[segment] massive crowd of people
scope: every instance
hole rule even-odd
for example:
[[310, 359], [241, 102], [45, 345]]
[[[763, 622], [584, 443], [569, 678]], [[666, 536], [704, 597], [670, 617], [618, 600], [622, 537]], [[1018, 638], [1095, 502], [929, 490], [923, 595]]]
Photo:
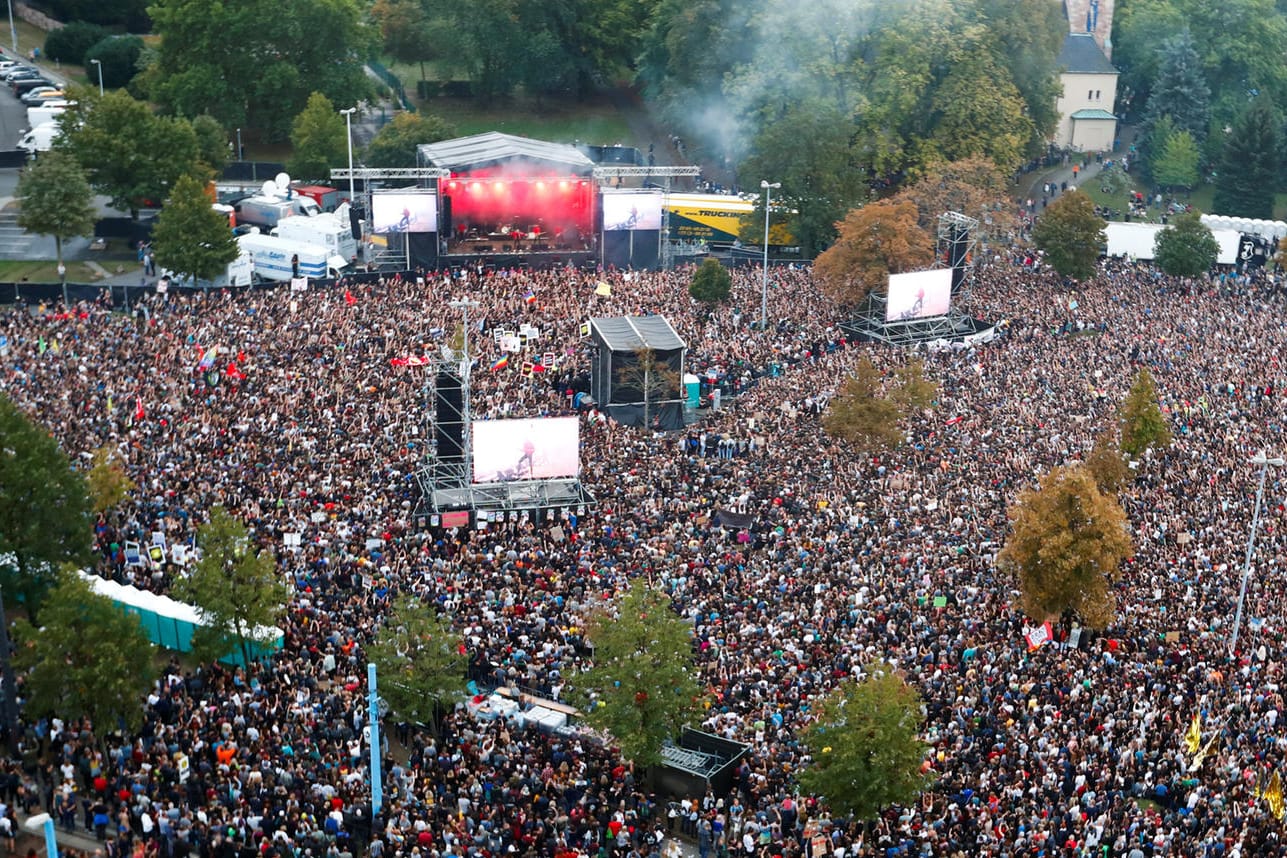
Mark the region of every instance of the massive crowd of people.
[[[1284, 607], [1283, 476], [1272, 473], [1239, 650], [1230, 657], [1229, 636], [1258, 475], [1251, 455], [1285, 449], [1280, 352], [1284, 337], [1282, 298], [1269, 274], [1177, 281], [1115, 261], [1074, 291], [1030, 261], [999, 254], [977, 271], [967, 309], [980, 318], [1009, 322], [994, 343], [922, 354], [939, 391], [934, 406], [907, 421], [907, 443], [885, 454], [856, 450], [821, 431], [821, 414], [861, 355], [888, 371], [908, 359], [907, 352], [845, 340], [842, 310], [820, 293], [806, 268], [773, 268], [768, 330], [757, 330], [759, 271], [738, 272], [730, 302], [709, 310], [687, 296], [687, 272], [500, 271], [396, 277], [324, 291], [150, 296], [134, 316], [99, 304], [7, 308], [0, 316], [0, 388], [52, 431], [75, 461], [106, 444], [118, 450], [138, 488], [95, 528], [101, 575], [164, 593], [180, 568], [127, 565], [123, 544], [163, 530], [172, 544], [187, 542], [216, 503], [245, 520], [292, 588], [280, 653], [247, 669], [172, 663], [146, 700], [144, 729], [124, 739], [99, 726], [28, 712], [21, 754], [0, 778], [4, 803], [100, 833], [111, 854], [351, 856], [672, 855], [681, 830], [707, 855], [780, 856], [1196, 856], [1280, 854], [1280, 826], [1254, 791], [1282, 763], [1287, 735], [1280, 725]], [[454, 712], [436, 733], [398, 727], [388, 755], [384, 814], [371, 820], [363, 742], [366, 652], [397, 593], [417, 592], [446, 610], [463, 636], [475, 681], [519, 684], [554, 699], [590, 656], [578, 632], [586, 611], [642, 575], [667, 592], [694, 629], [694, 662], [710, 702], [701, 728], [751, 745], [730, 795], [661, 796], [608, 746]], [[689, 344], [689, 368], [737, 393], [686, 431], [656, 435], [582, 413], [582, 479], [599, 504], [581, 514], [435, 532], [417, 526], [415, 476], [429, 431], [424, 371], [406, 358], [437, 353], [462, 318], [448, 303], [468, 295], [481, 303], [472, 337], [475, 412], [486, 418], [570, 413], [590, 362], [579, 324], [590, 316], [663, 313]], [[1014, 497], [1052, 467], [1082, 458], [1113, 417], [1139, 365], [1152, 369], [1175, 443], [1136, 462], [1122, 496], [1136, 546], [1117, 589], [1118, 619], [1096, 633], [1061, 620], [1052, 643], [1030, 652], [1012, 580], [993, 567]], [[863, 826], [838, 817], [793, 781], [811, 751], [798, 741], [816, 699], [878, 659], [895, 664], [925, 697], [926, 766], [937, 779], [919, 801]], [[544, 373], [492, 368], [500, 354], [496, 330], [537, 329], [524, 356], [552, 354]], [[1196, 772], [1181, 740], [1195, 712], [1220, 739]], [[719, 509], [754, 516], [747, 533], [716, 526]]]

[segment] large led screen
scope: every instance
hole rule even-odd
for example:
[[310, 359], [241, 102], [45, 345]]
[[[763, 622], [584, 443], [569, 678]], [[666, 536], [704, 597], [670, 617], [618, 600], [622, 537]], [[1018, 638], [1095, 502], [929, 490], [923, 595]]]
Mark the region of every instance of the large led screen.
[[579, 417], [478, 421], [473, 422], [473, 449], [474, 483], [505, 482], [519, 480], [576, 477], [579, 473]]
[[372, 198], [372, 230], [375, 234], [404, 233], [434, 233], [438, 231], [436, 195], [429, 193], [396, 193], [373, 193]]
[[603, 222], [605, 231], [641, 230], [660, 230], [662, 222], [662, 194], [653, 192], [628, 192], [616, 193], [606, 192], [602, 195], [603, 203]]
[[947, 315], [950, 306], [952, 269], [947, 268], [891, 275], [889, 280], [886, 315], [886, 322], [905, 321]]

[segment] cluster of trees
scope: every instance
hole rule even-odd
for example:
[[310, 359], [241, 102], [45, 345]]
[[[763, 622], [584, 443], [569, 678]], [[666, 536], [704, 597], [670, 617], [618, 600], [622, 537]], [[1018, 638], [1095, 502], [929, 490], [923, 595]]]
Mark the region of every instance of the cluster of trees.
[[304, 109], [311, 93], [321, 92], [335, 104], [353, 105], [370, 96], [373, 88], [362, 67], [374, 43], [372, 30], [365, 25], [362, 7], [354, 0], [242, 0], [236, 3], [210, 3], [203, 0], [156, 0], [147, 8], [160, 46], [146, 52], [135, 86], [168, 114], [189, 119], [208, 113], [224, 127], [254, 129], [269, 142], [286, 141], [294, 118]]
[[[1032, 231], [1033, 242], [1044, 254], [1044, 260], [1065, 277], [1080, 281], [1094, 275], [1099, 254], [1106, 241], [1105, 222], [1095, 211], [1092, 199], [1082, 191], [1074, 190], [1062, 195], [1042, 213]], [[1168, 226], [1158, 232], [1155, 241], [1155, 262], [1165, 273], [1175, 276], [1197, 276], [1210, 270], [1217, 260], [1219, 247], [1211, 230], [1202, 223], [1197, 212], [1175, 215]]]
[[[9, 609], [21, 606], [27, 616], [13, 625], [15, 672], [5, 669], [5, 728], [13, 725], [14, 673], [21, 677], [26, 711], [30, 721], [53, 714], [70, 720], [88, 717], [98, 729], [110, 732], [121, 722], [133, 730], [142, 724], [143, 700], [155, 677], [154, 651], [138, 619], [95, 592], [76, 570], [93, 565], [91, 513], [111, 515], [133, 486], [114, 450], [105, 447], [94, 453], [89, 471], [78, 470], [46, 429], [34, 423], [0, 392], [0, 552], [0, 591], [10, 598]], [[209, 661], [238, 652], [249, 663], [257, 628], [279, 623], [288, 597], [272, 556], [255, 550], [244, 524], [217, 507], [197, 533], [201, 559], [175, 586], [175, 595], [199, 607], [208, 623], [193, 640], [196, 657]], [[10, 651], [8, 621], [0, 616], [0, 662]]]
[[1136, 112], [1141, 120], [1142, 165], [1157, 186], [1174, 189], [1194, 187], [1205, 176], [1213, 176], [1217, 192], [1214, 209], [1221, 214], [1271, 218], [1274, 191], [1287, 187], [1287, 144], [1283, 117], [1277, 106], [1287, 103], [1287, 69], [1280, 60], [1287, 48], [1287, 10], [1270, 0], [1233, 0], [1215, 5], [1195, 0], [1133, 0], [1121, 4], [1116, 12], [1113, 61], [1122, 71], [1123, 111]]
[[580, 95], [611, 81], [629, 77], [644, 31], [658, 0], [557, 0], [531, 4], [518, 0], [488, 0], [467, 4], [438, 0], [377, 0], [370, 12], [385, 51], [399, 61], [420, 64], [423, 78], [425, 63], [436, 62], [446, 72], [468, 76], [473, 95], [486, 98], [509, 95], [519, 86], [533, 95]]
[[730, 0], [660, 0], [645, 39], [638, 77], [677, 127], [690, 129], [713, 153], [739, 165], [744, 184], [752, 186], [765, 176], [783, 184], [782, 199], [790, 205], [792, 231], [809, 253], [828, 247], [844, 214], [870, 197], [923, 175], [932, 165], [983, 155], [1006, 174], [1043, 150], [1057, 120], [1054, 109], [1058, 90], [1056, 59], [1066, 28], [1058, 4], [1037, 0], [920, 0], [906, 4], [829, 0], [803, 8], [788, 2], [747, 5]]

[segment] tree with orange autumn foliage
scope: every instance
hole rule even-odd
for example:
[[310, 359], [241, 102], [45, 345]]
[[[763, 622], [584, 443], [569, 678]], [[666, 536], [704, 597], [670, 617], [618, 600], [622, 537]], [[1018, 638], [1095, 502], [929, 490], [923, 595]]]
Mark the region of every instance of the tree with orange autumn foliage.
[[901, 273], [926, 268], [935, 261], [932, 235], [919, 226], [917, 205], [907, 200], [886, 200], [868, 204], [852, 211], [837, 226], [839, 235], [835, 243], [815, 260], [814, 275], [824, 291], [841, 304], [856, 305], [874, 291], [884, 291], [891, 273]]

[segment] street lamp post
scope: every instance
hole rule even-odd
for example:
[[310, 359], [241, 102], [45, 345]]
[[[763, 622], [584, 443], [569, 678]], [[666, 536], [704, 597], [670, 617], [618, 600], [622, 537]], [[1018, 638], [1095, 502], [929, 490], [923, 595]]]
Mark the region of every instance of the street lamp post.
[[8, 16], [11, 35], [12, 49], [16, 59], [18, 57], [18, 43], [15, 25], [13, 15], [13, 0], [8, 0]]
[[91, 59], [91, 63], [97, 67], [99, 87], [100, 91], [100, 97], [104, 96], [104, 83], [102, 65], [101, 59]]
[[1236, 652], [1248, 581], [1250, 576], [1255, 543], [1262, 506], [1263, 494], [1269, 466], [1282, 466], [1286, 461], [1280, 457], [1269, 458], [1263, 450], [1251, 459], [1251, 463], [1262, 467], [1256, 497], [1252, 523], [1240, 586], [1229, 650], [1230, 656], [1234, 656]]
[[762, 295], [762, 301], [760, 323], [760, 328], [762, 332], [767, 329], [768, 262], [769, 242], [769, 214], [771, 198], [771, 189], [781, 189], [781, 182], [771, 183], [763, 179], [760, 184], [761, 188], [765, 190], [766, 198], [764, 214], [765, 224], [765, 230], [763, 250]]
[[357, 111], [356, 107], [339, 110], [345, 116], [347, 136], [349, 177], [350, 193], [349, 202], [352, 207], [354, 204], [354, 199], [355, 195], [354, 188], [352, 147], [351, 116]]
[[238, 126], [236, 130], [237, 148], [237, 161], [244, 161], [244, 155], [241, 136], [241, 130]]

